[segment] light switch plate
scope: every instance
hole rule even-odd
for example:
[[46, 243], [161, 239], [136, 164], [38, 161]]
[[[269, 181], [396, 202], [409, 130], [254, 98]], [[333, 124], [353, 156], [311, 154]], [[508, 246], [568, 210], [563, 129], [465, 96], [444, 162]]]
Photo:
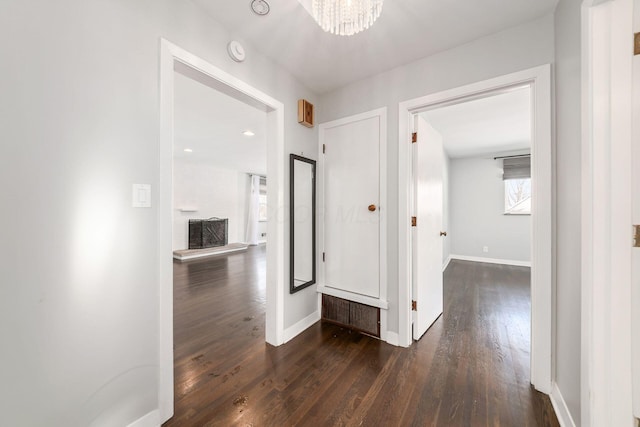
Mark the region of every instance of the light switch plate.
[[132, 207], [139, 208], [151, 208], [151, 185], [147, 184], [133, 184], [132, 191]]

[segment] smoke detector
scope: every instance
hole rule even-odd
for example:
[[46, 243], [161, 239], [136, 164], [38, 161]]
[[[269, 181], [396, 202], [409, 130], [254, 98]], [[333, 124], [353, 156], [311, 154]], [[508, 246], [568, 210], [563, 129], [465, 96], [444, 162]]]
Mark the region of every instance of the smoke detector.
[[229, 42], [227, 46], [227, 50], [229, 55], [234, 61], [239, 62], [243, 62], [245, 58], [245, 51], [242, 45], [238, 41], [232, 40], [234, 41]]
[[252, 0], [250, 4], [252, 11], [258, 15], [263, 16], [268, 14], [270, 10], [270, 7], [268, 3], [264, 0]]

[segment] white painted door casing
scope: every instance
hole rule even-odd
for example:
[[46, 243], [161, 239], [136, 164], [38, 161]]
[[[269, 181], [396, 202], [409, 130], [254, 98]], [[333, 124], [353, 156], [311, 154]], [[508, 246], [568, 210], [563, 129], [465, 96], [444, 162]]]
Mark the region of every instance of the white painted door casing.
[[[552, 160], [553, 148], [551, 142], [551, 66], [548, 64], [400, 102], [398, 109], [399, 118], [398, 137], [400, 141], [410, 141], [414, 113], [436, 105], [524, 84], [530, 84], [532, 88], [533, 131], [532, 152], [532, 176], [535, 180], [532, 190], [533, 197], [532, 234], [532, 314], [531, 381], [537, 390], [550, 394], [552, 387], [552, 369], [553, 349], [552, 312], [554, 279], [553, 270], [553, 227], [552, 200], [554, 196], [554, 188], [552, 184]], [[411, 178], [410, 143], [398, 145], [398, 218], [398, 257], [399, 261], [398, 278], [399, 288], [398, 299], [400, 308], [399, 315], [399, 346], [410, 346], [412, 341], [410, 305], [411, 295], [411, 238], [410, 213], [411, 207], [409, 194]]]

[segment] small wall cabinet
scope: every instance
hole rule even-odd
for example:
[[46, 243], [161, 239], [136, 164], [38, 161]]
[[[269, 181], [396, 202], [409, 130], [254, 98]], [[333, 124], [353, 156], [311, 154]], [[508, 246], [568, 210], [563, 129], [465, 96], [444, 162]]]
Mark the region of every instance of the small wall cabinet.
[[322, 299], [322, 320], [350, 328], [376, 337], [380, 337], [380, 308], [369, 306], [329, 295], [323, 294]]

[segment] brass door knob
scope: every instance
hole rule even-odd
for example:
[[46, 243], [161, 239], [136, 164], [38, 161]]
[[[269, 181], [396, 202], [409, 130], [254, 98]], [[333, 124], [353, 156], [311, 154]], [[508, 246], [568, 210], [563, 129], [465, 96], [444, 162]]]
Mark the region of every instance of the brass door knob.
[[447, 232], [445, 231], [441, 231], [440, 234], [440, 236], [447, 236]]
[[376, 205], [372, 204], [368, 206], [368, 210], [372, 212], [374, 212], [376, 209]]

